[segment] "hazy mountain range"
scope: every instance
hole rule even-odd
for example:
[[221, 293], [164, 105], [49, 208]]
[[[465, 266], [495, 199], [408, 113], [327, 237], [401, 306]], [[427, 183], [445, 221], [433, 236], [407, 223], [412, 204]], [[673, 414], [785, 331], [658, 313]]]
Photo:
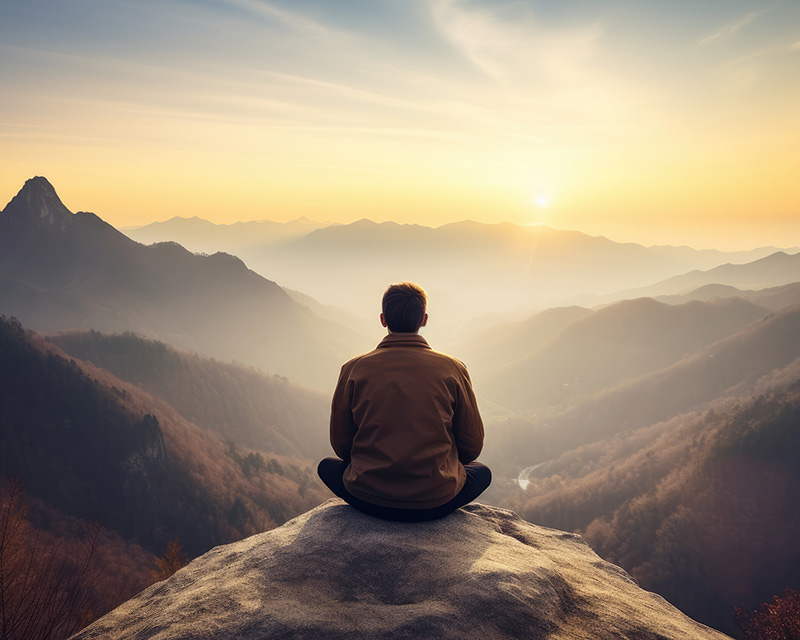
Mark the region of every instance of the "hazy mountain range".
[[197, 217], [187, 218], [175, 217], [166, 221], [152, 223], [144, 226], [120, 229], [127, 235], [133, 239], [144, 244], [149, 244], [170, 241], [177, 242], [192, 252], [212, 254], [221, 251], [235, 255], [245, 254], [299, 239], [314, 230], [329, 225], [302, 218], [285, 223], [274, 222], [269, 220], [240, 222], [229, 224], [216, 224]]
[[762, 258], [742, 264], [727, 263], [707, 270], [696, 270], [669, 278], [660, 282], [644, 287], [617, 292], [604, 296], [588, 296], [578, 297], [576, 301], [594, 306], [622, 299], [629, 299], [639, 297], [677, 297], [705, 287], [712, 287], [706, 291], [707, 295], [727, 295], [719, 287], [730, 287], [748, 290], [765, 288], [791, 284], [800, 280], [800, 253], [789, 253], [778, 251]]
[[631, 571], [645, 588], [657, 590], [692, 616], [732, 632], [731, 605], [754, 607], [792, 583], [800, 566], [800, 557], [795, 542], [800, 534], [800, 515], [797, 502], [800, 479], [796, 462], [800, 453], [797, 430], [800, 418], [800, 360], [785, 340], [797, 342], [799, 311], [796, 307], [725, 341], [688, 362], [602, 398], [550, 425], [552, 435], [558, 427], [572, 429], [556, 438], [591, 442], [568, 451], [533, 471], [519, 511], [553, 526], [580, 530], [599, 552]]
[[[548, 412], [564, 408], [588, 395], [592, 395], [623, 380], [635, 378], [668, 365], [694, 353], [699, 349], [744, 328], [768, 313], [767, 309], [736, 297], [710, 302], [691, 301], [680, 305], [670, 305], [647, 298], [621, 302], [592, 312], [571, 307], [564, 310], [564, 318], [581, 316], [566, 324], [548, 340], [544, 341], [539, 321], [553, 315], [555, 311], [543, 312], [509, 334], [502, 330], [489, 331], [485, 341], [479, 336], [472, 344], [483, 344], [493, 338], [494, 349], [469, 359], [480, 394], [509, 408]], [[460, 353], [468, 354], [466, 345]]]
[[[248, 476], [228, 443], [239, 444], [211, 429], [203, 429], [187, 419], [172, 406], [98, 368], [76, 360], [17, 323], [4, 318], [0, 320], [2, 374], [0, 427], [4, 469], [20, 475], [27, 493], [69, 515], [99, 522], [157, 553], [177, 535], [192, 554], [223, 542], [283, 521], [309, 506], [298, 485], [310, 486], [313, 471], [305, 464], [297, 477], [279, 481], [267, 474], [284, 475], [273, 468]], [[155, 367], [145, 364], [146, 344], [132, 346], [129, 358], [144, 372]], [[186, 359], [173, 367], [174, 385], [191, 373]], [[260, 449], [285, 464], [290, 458], [276, 454], [271, 446]], [[206, 375], [207, 384], [216, 388], [222, 375]], [[291, 430], [291, 423], [283, 415], [282, 431]], [[194, 365], [209, 370], [213, 365], [200, 362]], [[194, 407], [195, 412], [204, 413], [204, 407]], [[292, 396], [286, 389], [283, 401]]]
[[[277, 241], [267, 232], [260, 244], [251, 238], [246, 243], [236, 240], [228, 227], [220, 228], [216, 245], [202, 244], [208, 252], [212, 247], [238, 255], [253, 269], [284, 286], [308, 294], [323, 303], [340, 307], [358, 315], [372, 317], [378, 313], [378, 300], [387, 283], [405, 280], [419, 281], [429, 292], [432, 322], [428, 333], [447, 342], [467, 320], [490, 312], [534, 312], [575, 296], [606, 294], [616, 290], [645, 285], [695, 269], [706, 269], [728, 262], [748, 262], [775, 252], [773, 247], [733, 253], [668, 246], [645, 247], [542, 226], [522, 226], [509, 223], [489, 224], [465, 221], [434, 228], [390, 222], [376, 223], [365, 219], [351, 224], [320, 227], [291, 241]], [[191, 238], [211, 223], [197, 219], [175, 219], [125, 232], [136, 240]]]
[[180, 351], [162, 342], [149, 340], [130, 333], [108, 335], [93, 331], [67, 332], [48, 337], [48, 341], [56, 344], [69, 355], [107, 370], [119, 379], [136, 385], [155, 397], [164, 400], [189, 421], [216, 434], [224, 441], [250, 448], [311, 461], [328, 454], [327, 428], [330, 399], [327, 395], [300, 387], [277, 375], [267, 375], [251, 367], [224, 362]]
[[292, 299], [280, 286], [249, 270], [238, 258], [221, 252], [210, 256], [195, 255], [173, 242], [146, 246], [134, 242], [90, 212], [72, 214], [60, 201], [54, 189], [44, 178], [32, 178], [0, 214], [0, 313], [16, 316], [26, 326], [41, 331], [88, 329], [111, 331], [134, 331], [209, 355], [241, 361], [325, 389], [335, 380], [339, 364], [366, 343], [351, 329], [323, 319]]
[[[543, 525], [581, 532], [597, 551], [632, 573], [644, 588], [656, 591], [699, 620], [733, 634], [732, 606], [756, 607], [791, 584], [800, 566], [800, 556], [795, 543], [800, 531], [800, 474], [796, 462], [800, 453], [800, 306], [794, 305], [766, 315], [723, 338], [687, 354], [667, 366], [621, 380], [586, 395], [576, 394], [566, 406], [538, 405], [531, 414], [492, 419], [485, 457], [497, 477], [486, 499], [504, 505]], [[628, 305], [657, 305], [650, 299], [610, 306], [607, 310], [622, 315]], [[572, 361], [576, 377], [593, 366], [589, 357], [587, 363]], [[594, 317], [589, 315], [566, 326], [575, 332]], [[674, 308], [679, 315], [691, 311], [691, 303]], [[523, 469], [516, 487], [508, 478]], [[620, 360], [628, 346], [616, 342]], [[748, 305], [739, 299], [735, 307], [746, 312]], [[590, 352], [602, 346], [589, 342]], [[636, 334], [627, 342], [637, 344]]]
[[[732, 606], [753, 606], [783, 591], [800, 566], [795, 542], [800, 531], [797, 423], [800, 412], [800, 257], [766, 249], [739, 255], [666, 247], [644, 247], [540, 227], [462, 223], [436, 228], [368, 222], [303, 230], [296, 226], [272, 242], [253, 241], [269, 280], [229, 254], [195, 255], [173, 242], [141, 246], [89, 213], [70, 214], [45, 179], [35, 177], [0, 214], [0, 314], [19, 318], [24, 326], [52, 334], [45, 340], [10, 320], [0, 321], [0, 461], [5, 472], [20, 473], [48, 535], [64, 535], [68, 519], [103, 519], [118, 541], [107, 548], [127, 560], [109, 573], [137, 573], [126, 567], [159, 554], [171, 536], [180, 536], [191, 553], [284, 520], [327, 496], [311, 467], [328, 449], [326, 431], [328, 402], [339, 364], [378, 342], [379, 296], [388, 282], [417, 278], [431, 293], [431, 343], [467, 362], [484, 412], [488, 439], [482, 458], [493, 467], [495, 480], [482, 500], [514, 509], [536, 523], [581, 532], [601, 553], [705, 623], [730, 631]], [[547, 300], [572, 293], [587, 294], [592, 306], [547, 307]], [[645, 289], [660, 298], [636, 296]], [[318, 386], [320, 394], [294, 382]], [[516, 321], [500, 321], [513, 310]]]

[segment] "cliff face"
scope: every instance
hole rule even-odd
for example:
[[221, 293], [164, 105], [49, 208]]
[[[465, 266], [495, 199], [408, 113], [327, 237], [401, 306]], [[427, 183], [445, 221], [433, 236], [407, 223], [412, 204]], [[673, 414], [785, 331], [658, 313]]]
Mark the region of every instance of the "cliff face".
[[282, 638], [512, 638], [549, 639], [721, 640], [728, 637], [691, 620], [658, 596], [640, 589], [623, 570], [600, 559], [578, 536], [530, 524], [508, 511], [475, 503], [442, 520], [429, 523], [401, 524], [381, 521], [361, 514], [339, 500], [331, 500], [278, 528], [229, 545], [214, 548], [165, 581], [155, 584], [75, 636], [73, 640], [137, 638], [199, 640]]

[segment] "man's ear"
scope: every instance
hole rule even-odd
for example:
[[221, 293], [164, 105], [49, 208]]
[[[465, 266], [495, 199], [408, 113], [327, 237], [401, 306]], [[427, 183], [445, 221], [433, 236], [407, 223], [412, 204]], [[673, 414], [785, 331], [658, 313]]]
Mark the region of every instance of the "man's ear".
[[428, 321], [428, 315], [426, 312], [423, 317], [422, 323], [421, 323], [420, 327], [425, 327]]
[[388, 327], [387, 322], [383, 313], [381, 313], [380, 316], [380, 322], [383, 327]]

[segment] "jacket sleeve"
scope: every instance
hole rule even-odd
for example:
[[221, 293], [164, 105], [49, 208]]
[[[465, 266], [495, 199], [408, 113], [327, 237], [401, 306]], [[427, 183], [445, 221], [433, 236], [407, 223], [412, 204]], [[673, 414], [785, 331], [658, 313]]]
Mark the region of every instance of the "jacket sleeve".
[[476, 460], [482, 450], [484, 439], [484, 429], [469, 375], [465, 367], [462, 364], [459, 368], [461, 375], [460, 393], [453, 417], [453, 431], [459, 455], [459, 459], [462, 464]]
[[348, 375], [352, 369], [352, 361], [342, 366], [332, 401], [330, 421], [330, 441], [333, 449], [337, 456], [345, 461], [349, 461], [351, 453], [352, 444], [357, 430], [357, 426], [353, 418], [351, 407], [352, 395], [352, 384]]

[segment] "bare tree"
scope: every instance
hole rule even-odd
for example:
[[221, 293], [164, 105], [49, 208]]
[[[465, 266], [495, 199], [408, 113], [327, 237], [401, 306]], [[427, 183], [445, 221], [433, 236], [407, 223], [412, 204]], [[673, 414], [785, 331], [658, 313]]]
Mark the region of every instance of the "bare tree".
[[92, 563], [101, 530], [100, 525], [92, 525], [86, 532], [84, 539], [76, 544], [70, 545], [59, 539], [49, 539], [28, 520], [29, 507], [24, 502], [21, 484], [18, 478], [12, 478], [2, 490], [2, 507], [0, 513], [0, 640], [60, 640], [67, 637], [89, 622], [94, 616], [94, 589], [99, 574], [93, 570]]

